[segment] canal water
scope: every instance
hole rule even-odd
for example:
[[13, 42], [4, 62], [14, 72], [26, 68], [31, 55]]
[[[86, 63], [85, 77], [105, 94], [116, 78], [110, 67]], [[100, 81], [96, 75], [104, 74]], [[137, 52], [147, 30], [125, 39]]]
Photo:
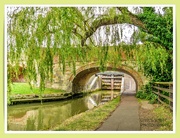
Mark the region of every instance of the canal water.
[[101, 103], [101, 96], [104, 92], [101, 91], [96, 93], [92, 93], [86, 96], [81, 98], [64, 101], [48, 102], [43, 103], [43, 105], [39, 104], [40, 103], [24, 104], [20, 105], [8, 106], [7, 111], [8, 116], [7, 119], [7, 130], [12, 131], [30, 131], [43, 130], [47, 130], [52, 128], [60, 124], [67, 119], [73, 116], [85, 111], [93, 108]]

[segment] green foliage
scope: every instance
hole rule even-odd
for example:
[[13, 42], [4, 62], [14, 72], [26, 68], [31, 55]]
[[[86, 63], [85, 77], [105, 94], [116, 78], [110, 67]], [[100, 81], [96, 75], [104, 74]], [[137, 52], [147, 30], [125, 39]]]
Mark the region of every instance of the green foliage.
[[139, 64], [144, 73], [145, 76], [152, 78], [153, 81], [171, 81], [172, 79], [172, 74], [171, 76], [172, 69], [172, 65], [171, 56], [167, 50], [161, 46], [160, 45], [147, 42], [146, 44], [145, 42], [145, 47], [141, 47], [137, 50], [139, 50], [137, 53], [137, 59], [139, 62]]
[[[87, 20], [95, 19], [92, 11], [92, 7], [87, 8], [86, 12], [82, 13], [75, 7], [18, 7], [13, 13], [9, 12], [8, 15], [9, 20], [7, 29], [8, 37], [7, 43], [8, 47], [7, 59], [8, 63], [8, 95], [11, 91], [12, 78], [18, 76], [19, 66], [23, 66], [25, 69], [25, 76], [30, 85], [40, 80], [40, 94], [42, 94], [45, 89], [45, 83], [48, 79], [52, 81], [54, 59], [56, 58], [60, 66], [63, 73], [66, 71], [66, 66], [72, 67], [72, 72], [76, 75], [76, 61], [86, 62], [97, 61], [99, 65], [100, 71], [106, 71], [107, 64], [111, 64], [113, 69], [121, 65], [124, 57], [128, 61], [136, 61], [136, 64], [131, 67], [138, 66], [139, 71], [143, 71], [146, 76], [158, 81], [167, 81], [172, 80], [171, 71], [172, 73], [172, 52], [167, 51], [172, 48], [172, 41], [170, 41], [172, 37], [172, 8], [166, 8], [164, 16], [153, 13], [152, 9], [145, 8], [143, 14], [138, 17], [143, 21], [150, 32], [161, 41], [159, 44], [150, 42], [147, 42], [142, 45], [127, 45], [122, 43], [118, 46], [113, 47], [105, 46], [93, 46], [91, 42], [89, 46], [80, 45], [84, 35], [85, 36], [89, 34], [85, 31], [95, 32], [95, 30], [89, 30], [91, 24]], [[128, 21], [129, 23], [128, 11], [124, 9], [126, 12], [125, 16], [119, 16], [119, 22]], [[114, 8], [110, 9], [111, 16], [115, 16], [116, 13]], [[159, 30], [155, 31], [156, 24], [159, 25]], [[99, 23], [99, 18], [94, 23]], [[120, 34], [116, 32], [117, 38]], [[108, 22], [104, 22], [107, 23], [101, 25], [108, 25]], [[135, 39], [139, 38], [134, 34]], [[168, 36], [163, 37], [165, 33]], [[167, 25], [163, 26], [165, 22]], [[168, 45], [166, 42], [168, 39]]]
[[[12, 20], [8, 25], [7, 31], [10, 39], [7, 40], [8, 46], [8, 64], [9, 62], [8, 71], [8, 82], [10, 82], [13, 77], [11, 72], [18, 70], [20, 64], [26, 62], [25, 69], [26, 67], [26, 78], [31, 86], [32, 82], [37, 82], [38, 76], [40, 80], [40, 91], [43, 92], [45, 88], [45, 82], [48, 78], [52, 80], [53, 68], [53, 61], [55, 56], [59, 57], [59, 63], [62, 63], [64, 72], [65, 68], [65, 64], [66, 60], [76, 59], [77, 55], [81, 58], [84, 53], [78, 53], [73, 49], [72, 51], [71, 39], [75, 39], [72, 31], [76, 23], [80, 26], [82, 25], [76, 12], [73, 8], [69, 8], [65, 7], [60, 8], [52, 7], [48, 8], [32, 7], [21, 7], [19, 11], [12, 14], [8, 12], [8, 17]], [[74, 66], [74, 62], [69, 63]], [[10, 87], [8, 90], [10, 91]]]
[[142, 91], [138, 91], [136, 94], [136, 97], [142, 99], [146, 99], [147, 95], [148, 94]]
[[143, 43], [145, 44], [140, 45], [136, 45], [124, 46], [122, 51], [125, 53], [126, 57], [127, 60], [134, 61], [134, 60], [136, 61], [135, 63], [139, 70], [143, 72], [145, 76], [146, 76], [154, 81], [172, 81], [172, 70], [173, 64], [171, 60], [171, 56], [172, 56], [165, 48], [160, 45], [156, 43], [148, 42]]
[[136, 97], [142, 99], [149, 100], [149, 104], [150, 102], [152, 104], [157, 103], [157, 99], [158, 99], [157, 95], [152, 92], [151, 84], [149, 84], [151, 83], [147, 84], [141, 89], [143, 90], [141, 90], [136, 93]]
[[[161, 13], [156, 13], [154, 7], [143, 7], [143, 13], [139, 14], [138, 16], [140, 20], [144, 23], [148, 33], [146, 36], [147, 40], [146, 41], [154, 42], [159, 44], [168, 51], [164, 52], [163, 53], [162, 49], [156, 49], [156, 51], [161, 50], [161, 55], [156, 55], [155, 58], [166, 58], [166, 62], [164, 63], [157, 61], [159, 62], [154, 63], [155, 60], [152, 61], [152, 68], [149, 67], [149, 63], [151, 62], [146, 61], [144, 64], [144, 72], [146, 76], [152, 76], [154, 81], [172, 81], [173, 57], [172, 53], [173, 47], [173, 8], [171, 7], [164, 7], [163, 10], [163, 14]], [[162, 68], [164, 68], [165, 71], [162, 71]], [[166, 66], [162, 65], [165, 64], [166, 64]]]
[[158, 43], [164, 47], [169, 50], [173, 50], [173, 11], [172, 7], [165, 7], [163, 11], [164, 11], [164, 13], [163, 15], [159, 13], [155, 13], [155, 11], [154, 7], [144, 7], [143, 9], [143, 13], [138, 15], [139, 19], [144, 23], [148, 31], [148, 33], [152, 34], [156, 39], [152, 39], [150, 40], [151, 42], [153, 41]]

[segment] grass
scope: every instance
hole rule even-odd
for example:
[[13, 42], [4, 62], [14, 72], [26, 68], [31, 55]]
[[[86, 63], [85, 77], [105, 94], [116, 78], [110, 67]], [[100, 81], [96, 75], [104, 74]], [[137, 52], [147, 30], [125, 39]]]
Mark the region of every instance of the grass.
[[[158, 106], [154, 106], [154, 109], [150, 112], [151, 116], [150, 120], [151, 119], [155, 120], [155, 121], [158, 125], [157, 129], [156, 127], [155, 130], [156, 131], [172, 131], [173, 129], [173, 112], [170, 110], [171, 109], [161, 104], [156, 105]], [[138, 99], [138, 101], [140, 104], [144, 101], [148, 101], [146, 100]], [[147, 118], [147, 123], [149, 119], [147, 116], [146, 120]]]
[[[34, 87], [31, 89], [29, 84], [27, 83], [13, 83], [12, 86], [12, 90], [11, 94], [14, 94], [12, 95], [17, 94], [39, 94], [39, 88], [35, 87]], [[46, 88], [44, 92], [44, 94], [49, 94], [54, 93], [65, 92], [62, 90], [58, 89]]]
[[60, 131], [93, 131], [99, 127], [102, 122], [110, 115], [112, 111], [114, 111], [119, 103], [120, 99], [120, 97], [117, 98], [112, 100], [105, 104], [95, 108], [91, 110], [89, 110], [85, 112], [72, 117], [64, 122], [60, 125], [53, 128], [53, 130]]
[[155, 116], [160, 124], [160, 127], [157, 129], [160, 131], [172, 131], [173, 129], [173, 112], [170, 111], [170, 109], [162, 105], [154, 109], [153, 114], [154, 112]]

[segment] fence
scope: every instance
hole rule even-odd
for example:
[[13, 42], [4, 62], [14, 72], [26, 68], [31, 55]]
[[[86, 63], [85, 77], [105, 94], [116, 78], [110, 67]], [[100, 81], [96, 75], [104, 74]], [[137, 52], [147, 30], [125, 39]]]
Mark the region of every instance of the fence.
[[173, 82], [155, 82], [152, 87], [153, 89], [153, 93], [155, 93], [158, 97], [158, 101], [164, 105], [167, 106], [172, 110], [173, 110]]

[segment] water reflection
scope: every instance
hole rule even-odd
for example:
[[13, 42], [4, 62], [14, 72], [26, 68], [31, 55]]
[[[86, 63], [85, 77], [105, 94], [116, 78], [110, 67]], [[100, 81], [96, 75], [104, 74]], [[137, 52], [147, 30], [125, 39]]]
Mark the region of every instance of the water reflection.
[[29, 104], [10, 106], [8, 108], [8, 130], [35, 130], [45, 130], [50, 129], [56, 126], [56, 125], [60, 124], [68, 118], [75, 115], [85, 111], [89, 109], [92, 109], [93, 107], [98, 105], [101, 101], [101, 93], [95, 93], [88, 96], [81, 98], [72, 100], [57, 102], [53, 102], [45, 103], [42, 105], [35, 103], [37, 104]]

